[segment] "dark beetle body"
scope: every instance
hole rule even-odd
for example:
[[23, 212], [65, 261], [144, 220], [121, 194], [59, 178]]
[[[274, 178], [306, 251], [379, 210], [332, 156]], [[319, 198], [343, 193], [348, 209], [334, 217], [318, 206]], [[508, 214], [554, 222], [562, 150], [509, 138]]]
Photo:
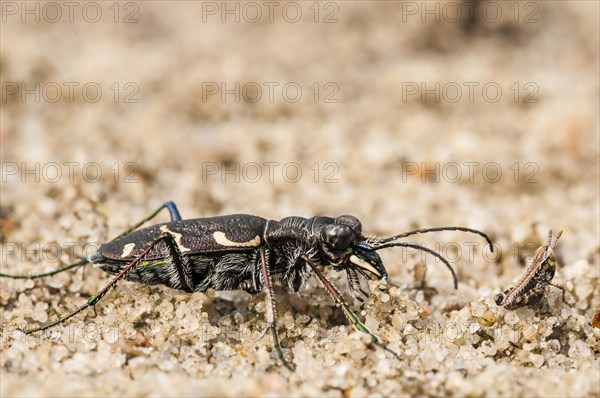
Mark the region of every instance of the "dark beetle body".
[[[298, 261], [304, 254], [316, 263], [339, 260], [334, 253], [324, 253], [322, 233], [323, 227], [329, 225], [346, 225], [354, 231], [356, 237], [363, 240], [360, 222], [353, 216], [304, 218], [300, 217], [287, 217], [279, 221], [268, 220], [255, 216], [239, 214], [223, 216], [166, 222], [138, 230], [101, 246], [89, 259], [106, 273], [117, 274], [139, 255], [163, 233], [167, 232], [174, 236], [179, 251], [189, 262], [190, 266], [186, 268], [189, 290], [183, 283], [166, 242], [159, 242], [145, 255], [138, 266], [133, 268], [124, 275], [125, 280], [150, 284], [163, 284], [171, 288], [189, 291], [205, 291], [211, 288], [218, 290], [245, 290], [255, 294], [263, 289], [259, 249], [264, 249], [271, 275], [280, 279], [296, 292], [310, 273], [304, 261]], [[382, 274], [386, 273], [377, 255], [373, 253], [381, 266], [374, 265]]]

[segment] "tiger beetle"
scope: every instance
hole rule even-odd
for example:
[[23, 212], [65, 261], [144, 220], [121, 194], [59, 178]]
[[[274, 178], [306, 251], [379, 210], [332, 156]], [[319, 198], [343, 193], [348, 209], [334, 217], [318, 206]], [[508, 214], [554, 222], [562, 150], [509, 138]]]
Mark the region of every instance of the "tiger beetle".
[[498, 306], [503, 306], [510, 310], [525, 306], [532, 306], [541, 303], [545, 295], [547, 286], [552, 286], [562, 290], [562, 299], [565, 303], [565, 289], [563, 286], [551, 283], [556, 271], [556, 261], [554, 251], [555, 246], [563, 231], [559, 231], [554, 239], [551, 231], [549, 231], [548, 238], [546, 245], [539, 247], [534, 254], [533, 260], [523, 276], [515, 286], [506, 290], [502, 293], [495, 295], [494, 300]]
[[[361, 222], [355, 216], [345, 215], [335, 218], [318, 216], [310, 218], [287, 217], [279, 221], [243, 214], [182, 220], [176, 205], [169, 200], [148, 216], [109, 242], [100, 246], [96, 252], [62, 268], [46, 273], [27, 275], [0, 274], [0, 277], [31, 279], [49, 276], [91, 263], [114, 277], [104, 288], [77, 309], [55, 320], [23, 331], [27, 334], [47, 329], [63, 322], [89, 307], [93, 307], [120, 279], [147, 284], [159, 284], [188, 292], [204, 292], [211, 288], [218, 291], [231, 290], [242, 290], [252, 293], [265, 292], [267, 305], [266, 319], [272, 334], [274, 347], [281, 362], [289, 369], [294, 369], [283, 355], [278, 336], [273, 288], [274, 276], [294, 291], [298, 291], [312, 272], [324, 286], [350, 323], [358, 330], [369, 335], [372, 343], [398, 356], [362, 323], [344, 300], [336, 287], [328, 280], [319, 267], [323, 266], [347, 273], [349, 289], [352, 296], [359, 300], [368, 295], [360, 286], [362, 278], [384, 280], [388, 275], [377, 250], [393, 247], [414, 248], [431, 254], [440, 259], [452, 273], [455, 289], [458, 282], [456, 274], [449, 262], [436, 252], [418, 244], [397, 241], [408, 236], [435, 231], [461, 231], [477, 234], [484, 237], [493, 252], [492, 240], [485, 233], [465, 227], [441, 227], [415, 230], [386, 238], [367, 238], [363, 235]], [[170, 212], [172, 221], [138, 229], [165, 208]]]

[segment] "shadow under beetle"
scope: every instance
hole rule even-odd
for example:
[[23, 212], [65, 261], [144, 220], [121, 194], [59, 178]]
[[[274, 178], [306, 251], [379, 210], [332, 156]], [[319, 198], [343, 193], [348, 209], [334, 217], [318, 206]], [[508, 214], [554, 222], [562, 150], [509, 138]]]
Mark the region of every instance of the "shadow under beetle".
[[[434, 251], [414, 243], [398, 242], [401, 238], [427, 232], [455, 230], [477, 234], [485, 238], [493, 252], [491, 239], [484, 232], [462, 227], [442, 227], [416, 230], [386, 238], [367, 238], [363, 235], [361, 222], [355, 216], [345, 215], [335, 218], [317, 216], [311, 218], [289, 217], [276, 221], [244, 214], [182, 220], [174, 202], [167, 202], [151, 214], [111, 241], [100, 246], [98, 250], [74, 263], [47, 273], [27, 275], [9, 275], [0, 273], [0, 277], [30, 279], [48, 276], [91, 263], [115, 277], [107, 285], [76, 310], [55, 320], [23, 331], [28, 334], [46, 329], [59, 324], [98, 302], [120, 279], [147, 284], [160, 284], [188, 292], [204, 292], [211, 288], [218, 290], [244, 290], [251, 293], [265, 292], [267, 303], [267, 322], [271, 330], [275, 349], [282, 363], [290, 369], [294, 369], [283, 355], [278, 338], [272, 277], [276, 276], [293, 291], [297, 291], [313, 272], [343, 312], [350, 323], [371, 337], [372, 343], [398, 356], [362, 323], [346, 303], [337, 289], [322, 273], [318, 266], [330, 266], [337, 271], [346, 271], [351, 295], [358, 299], [368, 294], [360, 287], [360, 278], [384, 279], [388, 276], [377, 250], [393, 247], [408, 247], [424, 251], [438, 257], [450, 270], [457, 289], [457, 276], [448, 261]], [[172, 221], [138, 229], [145, 223], [151, 220], [165, 207], [169, 210]]]

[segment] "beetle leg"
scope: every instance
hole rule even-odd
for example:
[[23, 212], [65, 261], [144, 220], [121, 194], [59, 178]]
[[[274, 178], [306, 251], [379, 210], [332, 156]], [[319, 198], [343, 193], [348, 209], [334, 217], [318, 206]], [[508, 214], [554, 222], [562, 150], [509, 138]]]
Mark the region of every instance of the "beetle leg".
[[275, 349], [279, 358], [285, 367], [293, 371], [294, 367], [285, 359], [280, 344], [277, 331], [276, 318], [276, 312], [273, 288], [272, 285], [272, 281], [269, 268], [265, 256], [265, 249], [259, 249], [261, 265], [261, 270], [263, 282], [263, 287], [266, 293], [266, 315], [268, 324], [271, 330]]
[[193, 292], [192, 274], [188, 257], [184, 256], [177, 245], [175, 238], [171, 233], [165, 232], [162, 236], [168, 246], [180, 283], [181, 289], [189, 293]]
[[124, 236], [130, 233], [141, 226], [145, 223], [151, 220], [159, 214], [163, 209], [167, 208], [169, 211], [171, 217], [171, 221], [180, 221], [181, 217], [177, 208], [173, 201], [167, 201], [158, 208], [148, 216], [132, 226], [128, 229], [110, 241], [111, 242]]
[[368, 297], [369, 294], [362, 288], [360, 278], [357, 272], [354, 269], [350, 268], [345, 272], [347, 272], [348, 286], [348, 291], [353, 297], [353, 298], [364, 304], [365, 297]]
[[371, 336], [372, 343], [380, 347], [398, 357], [399, 355], [394, 351], [387, 347], [387, 345], [383, 343], [379, 337], [374, 334], [363, 324], [346, 303], [339, 292], [334, 286], [320, 271], [312, 260], [306, 256], [302, 256], [302, 258], [312, 269], [334, 300], [337, 306], [340, 306], [349, 322], [354, 325], [356, 329]]
[[27, 329], [23, 331], [26, 334], [44, 330], [61, 323], [69, 319], [90, 306], [94, 307], [98, 302], [111, 288], [115, 286], [118, 281], [124, 277], [126, 273], [139, 263], [142, 258], [158, 243], [165, 238], [164, 234], [160, 236], [151, 244], [137, 257], [125, 267], [102, 289], [94, 296], [89, 298], [86, 303], [70, 313], [60, 317], [53, 321], [45, 323], [38, 327]]
[[15, 279], [34, 279], [49, 276], [51, 276], [70, 269], [86, 265], [90, 263], [90, 261], [86, 256], [73, 263], [58, 269], [44, 273], [39, 274], [21, 275], [16, 275], [0, 273], [0, 277], [5, 277]]
[[178, 210], [174, 202], [172, 201], [167, 201], [163, 206], [167, 207], [170, 213], [171, 217], [171, 221], [179, 221], [182, 219]]

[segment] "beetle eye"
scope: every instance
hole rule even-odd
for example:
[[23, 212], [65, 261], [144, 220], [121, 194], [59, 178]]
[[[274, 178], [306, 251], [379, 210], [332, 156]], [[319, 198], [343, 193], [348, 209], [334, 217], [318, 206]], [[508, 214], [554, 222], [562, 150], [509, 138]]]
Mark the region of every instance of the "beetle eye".
[[345, 225], [333, 224], [329, 224], [324, 227], [321, 232], [321, 239], [330, 247], [335, 250], [343, 250], [349, 247], [352, 242], [354, 238], [354, 232], [351, 227]]
[[355, 232], [360, 234], [362, 231], [362, 225], [360, 221], [355, 217], [350, 215], [342, 215], [344, 216], [340, 216], [335, 219], [335, 223], [337, 224], [350, 226]]

